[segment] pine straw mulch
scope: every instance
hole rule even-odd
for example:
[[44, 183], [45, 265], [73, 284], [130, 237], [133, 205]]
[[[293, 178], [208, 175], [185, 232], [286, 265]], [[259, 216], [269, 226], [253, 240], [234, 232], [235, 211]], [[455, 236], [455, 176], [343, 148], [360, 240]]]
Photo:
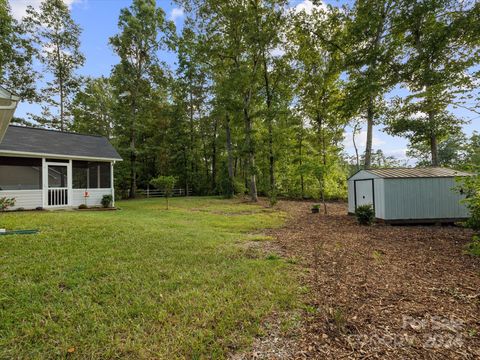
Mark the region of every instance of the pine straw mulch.
[[283, 329], [284, 315], [274, 316], [265, 323], [265, 335], [255, 340], [251, 353], [234, 356], [241, 358], [290, 359], [298, 358], [349, 359], [480, 359], [480, 259], [465, 254], [463, 249], [473, 234], [467, 229], [450, 226], [392, 226], [380, 224], [369, 227], [357, 225], [354, 217], [347, 215], [346, 203], [328, 203], [328, 215], [310, 213], [311, 202], [282, 201], [277, 206], [290, 215], [286, 227], [268, 232], [275, 240], [267, 246], [269, 252], [273, 246], [282, 257], [296, 259], [301, 281], [308, 289], [305, 296], [306, 306], [298, 318], [293, 313], [288, 332]]

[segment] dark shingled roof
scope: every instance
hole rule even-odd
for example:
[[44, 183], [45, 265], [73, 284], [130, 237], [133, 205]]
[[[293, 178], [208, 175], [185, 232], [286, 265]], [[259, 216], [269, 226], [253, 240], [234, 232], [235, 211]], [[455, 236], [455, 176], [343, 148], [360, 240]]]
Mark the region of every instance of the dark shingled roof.
[[435, 167], [429, 168], [397, 168], [371, 169], [365, 170], [382, 178], [427, 178], [448, 177], [467, 176], [471, 176], [472, 174], [451, 169], [447, 168]]
[[35, 128], [10, 125], [3, 139], [0, 144], [0, 152], [7, 151], [34, 153], [68, 156], [74, 158], [90, 157], [91, 158], [115, 160], [122, 160], [119, 154], [105, 137], [88, 135]]

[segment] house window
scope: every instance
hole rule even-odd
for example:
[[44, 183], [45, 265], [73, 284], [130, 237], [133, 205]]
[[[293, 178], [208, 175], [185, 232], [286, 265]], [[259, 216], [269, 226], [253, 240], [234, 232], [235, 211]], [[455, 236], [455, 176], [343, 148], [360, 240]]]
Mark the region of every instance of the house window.
[[97, 162], [77, 161], [73, 161], [72, 165], [73, 185], [73, 189], [83, 189], [110, 188], [111, 184], [111, 167], [110, 163], [106, 162]]
[[0, 190], [37, 190], [42, 188], [42, 159], [28, 158], [0, 157]]

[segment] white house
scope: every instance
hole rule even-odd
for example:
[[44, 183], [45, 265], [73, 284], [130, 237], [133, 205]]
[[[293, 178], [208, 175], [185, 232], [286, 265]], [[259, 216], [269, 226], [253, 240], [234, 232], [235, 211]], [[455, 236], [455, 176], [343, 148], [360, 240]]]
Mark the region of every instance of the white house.
[[100, 205], [103, 195], [114, 195], [114, 182], [113, 178], [114, 162], [123, 160], [107, 139], [103, 137], [10, 125], [0, 143], [0, 197], [16, 198], [15, 208], [35, 209], [39, 207], [46, 208], [56, 208], [77, 207], [85, 202], [89, 206]]
[[348, 179], [348, 212], [353, 214], [359, 205], [371, 204], [374, 208], [376, 218], [392, 223], [407, 223], [452, 222], [468, 218], [469, 214], [468, 210], [461, 201], [464, 197], [461, 193], [453, 189], [459, 185], [456, 180], [458, 177], [471, 176], [472, 174], [445, 168], [398, 168], [394, 169], [377, 169], [361, 170]]

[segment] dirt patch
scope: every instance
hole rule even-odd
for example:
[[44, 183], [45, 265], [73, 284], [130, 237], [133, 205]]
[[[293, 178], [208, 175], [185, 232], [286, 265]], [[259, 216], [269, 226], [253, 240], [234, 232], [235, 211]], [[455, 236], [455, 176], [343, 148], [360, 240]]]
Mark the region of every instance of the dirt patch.
[[480, 359], [480, 259], [464, 254], [464, 246], [472, 237], [471, 231], [457, 227], [376, 225], [371, 227], [358, 226], [353, 217], [347, 215], [346, 204], [334, 203], [328, 205], [329, 215], [310, 213], [311, 202], [282, 201], [277, 207], [288, 213], [289, 219], [285, 227], [267, 232], [275, 238], [268, 246], [274, 245], [276, 252], [285, 257], [298, 259], [302, 282], [308, 289], [305, 308], [300, 323], [287, 331], [279, 331], [278, 316], [266, 322], [266, 335], [256, 340], [251, 354], [242, 354], [239, 358], [266, 358], [270, 359], [301, 358], [362, 358], [385, 359], [411, 358], [422, 359]]

